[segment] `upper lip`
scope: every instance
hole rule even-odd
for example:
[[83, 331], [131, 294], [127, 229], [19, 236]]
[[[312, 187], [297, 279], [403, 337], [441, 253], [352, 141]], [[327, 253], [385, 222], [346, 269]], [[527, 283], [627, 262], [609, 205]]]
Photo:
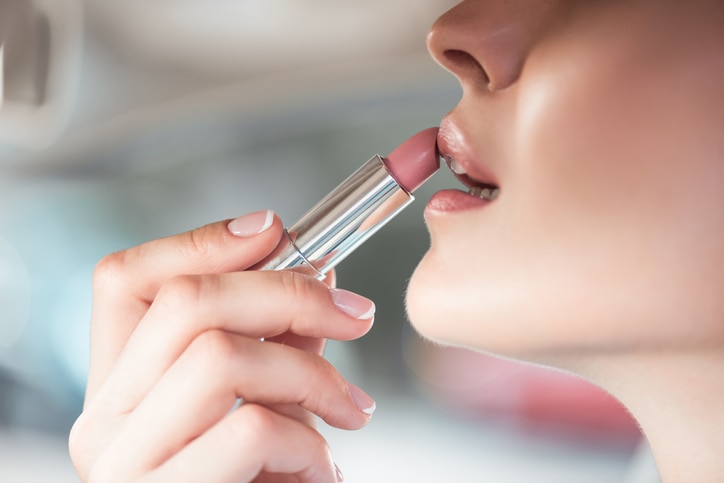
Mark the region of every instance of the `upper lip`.
[[452, 159], [466, 174], [453, 173], [456, 178], [469, 188], [478, 187], [499, 186], [496, 178], [480, 157], [473, 151], [466, 134], [450, 114], [441, 121], [437, 139], [439, 153], [449, 167]]

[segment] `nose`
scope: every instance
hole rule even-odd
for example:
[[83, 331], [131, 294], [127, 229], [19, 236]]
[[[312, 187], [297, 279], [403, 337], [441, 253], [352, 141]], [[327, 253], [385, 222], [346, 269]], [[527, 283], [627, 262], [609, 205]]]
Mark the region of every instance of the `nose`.
[[428, 49], [435, 60], [459, 79], [464, 89], [478, 89], [501, 90], [512, 85], [518, 79], [528, 54], [545, 29], [555, 17], [559, 6], [564, 0], [465, 0], [440, 17], [433, 25], [428, 35]]

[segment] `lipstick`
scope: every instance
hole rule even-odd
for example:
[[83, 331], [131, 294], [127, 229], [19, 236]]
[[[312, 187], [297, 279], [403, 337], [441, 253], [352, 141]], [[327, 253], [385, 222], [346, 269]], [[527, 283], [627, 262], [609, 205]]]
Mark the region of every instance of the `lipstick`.
[[400, 212], [414, 200], [413, 193], [439, 169], [439, 159], [436, 143], [438, 128], [429, 128], [418, 133], [403, 143], [386, 157], [375, 155], [333, 190], [292, 225], [285, 229], [285, 236], [270, 256], [253, 268], [260, 270], [276, 270], [291, 269], [322, 279], [333, 268]]

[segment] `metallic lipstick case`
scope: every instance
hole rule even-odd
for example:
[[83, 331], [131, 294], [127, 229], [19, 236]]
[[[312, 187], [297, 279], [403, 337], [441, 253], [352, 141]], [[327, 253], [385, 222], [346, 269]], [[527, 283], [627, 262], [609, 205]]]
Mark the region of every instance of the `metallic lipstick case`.
[[290, 269], [323, 279], [328, 271], [334, 267], [415, 199], [404, 189], [389, 172], [381, 156], [377, 155], [370, 159], [292, 225], [285, 230], [286, 236], [269, 256], [253, 268], [260, 270], [277, 270]]

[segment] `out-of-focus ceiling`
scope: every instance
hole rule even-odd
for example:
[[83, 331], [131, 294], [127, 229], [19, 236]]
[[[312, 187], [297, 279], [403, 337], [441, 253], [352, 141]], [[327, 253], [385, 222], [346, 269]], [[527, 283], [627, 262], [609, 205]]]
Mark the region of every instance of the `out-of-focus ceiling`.
[[117, 45], [137, 58], [194, 69], [201, 69], [207, 73], [250, 73], [266, 70], [277, 71], [315, 63], [362, 61], [369, 58], [401, 56], [424, 52], [426, 32], [434, 18], [456, 2], [449, 0], [367, 0], [355, 2], [336, 0], [84, 0], [92, 24]]
[[[128, 125], [140, 127], [139, 116], [149, 123], [161, 123], [165, 106], [188, 106], [183, 114], [169, 114], [165, 117], [194, 116], [201, 104], [208, 109], [247, 109], [250, 101], [267, 106], [288, 105], [300, 99], [341, 96], [364, 89], [385, 90], [384, 83], [408, 86], [442, 74], [428, 57], [425, 46], [426, 32], [436, 17], [457, 2], [450, 0], [367, 0], [360, 2], [333, 0], [0, 0], [0, 69], [5, 83], [0, 84], [0, 165], [17, 160], [27, 165], [27, 152], [14, 149], [46, 150], [71, 131], [94, 140], [103, 138], [92, 130], [118, 122], [125, 113]], [[117, 126], [106, 131], [125, 132]]]

